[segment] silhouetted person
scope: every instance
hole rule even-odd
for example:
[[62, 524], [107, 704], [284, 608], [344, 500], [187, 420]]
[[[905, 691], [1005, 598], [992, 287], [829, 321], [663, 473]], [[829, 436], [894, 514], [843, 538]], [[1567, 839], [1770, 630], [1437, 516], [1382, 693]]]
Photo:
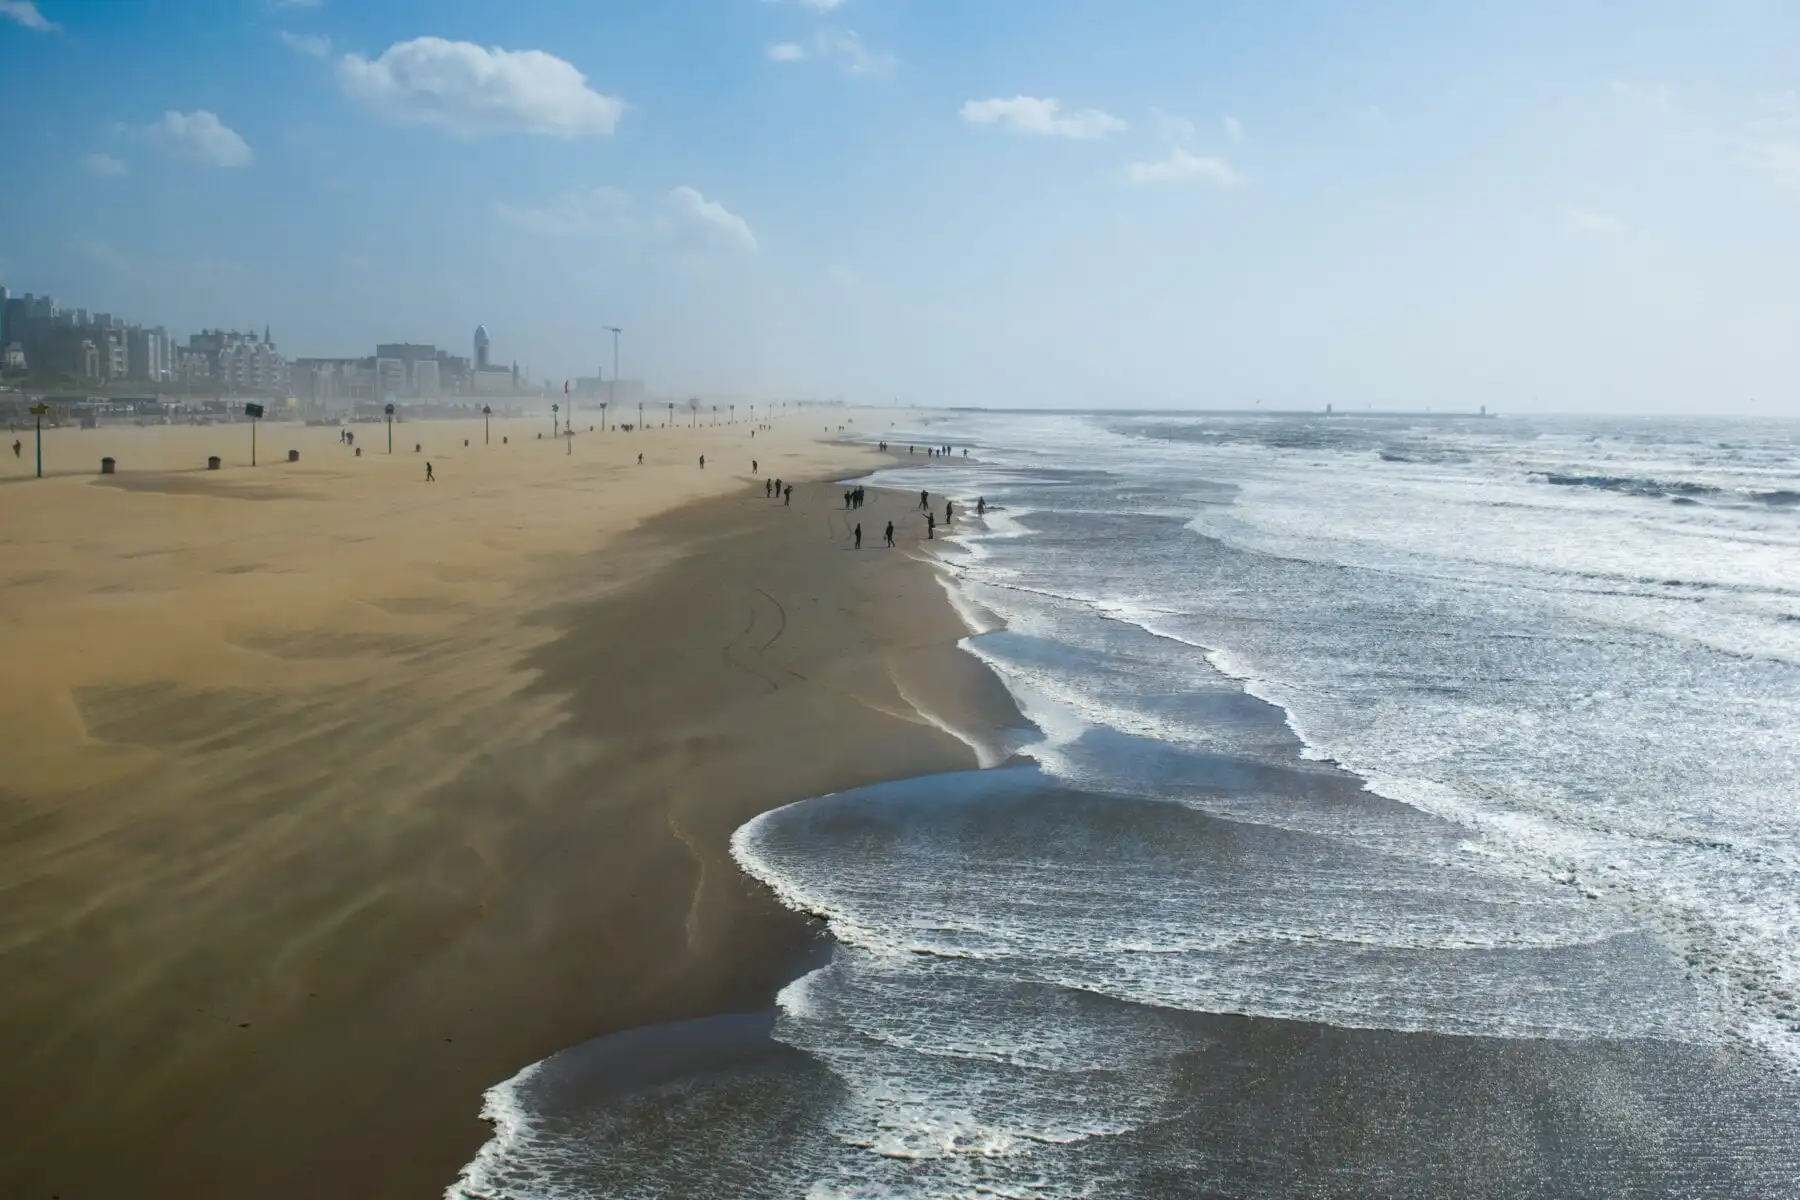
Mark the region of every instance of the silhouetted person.
[[773, 494], [773, 480], [765, 480], [765, 498], [770, 498]]
[[425, 465], [425, 478], [427, 482], [434, 482], [435, 478], [432, 465], [428, 460]]
[[978, 497], [978, 504], [977, 508], [978, 516], [981, 516], [985, 515], [986, 506], [984, 497]]
[[854, 533], [854, 544], [856, 549], [860, 549], [862, 538], [862, 532], [860, 522], [855, 526]]
[[17, 459], [22, 456], [22, 442], [16, 438], [12, 445], [12, 449]]
[[935, 536], [935, 515], [928, 511], [927, 515], [928, 527], [928, 539], [933, 539]]
[[641, 451], [637, 456], [637, 465], [643, 465], [644, 460], [644, 456]]
[[783, 490], [783, 482], [779, 477], [774, 480], [774, 486], [776, 494], [782, 494]]
[[699, 459], [699, 468], [703, 470], [705, 466], [705, 456], [700, 454]]
[[853, 497], [853, 490], [847, 490], [844, 494], [844, 499], [845, 509], [848, 510], [852, 507]]
[[752, 468], [753, 474], [758, 473], [758, 464], [757, 460], [753, 459]]
[[953, 522], [953, 502], [946, 501], [945, 510], [946, 508], [945, 523], [947, 526]]
[[890, 520], [886, 526], [885, 537], [886, 545], [891, 548], [895, 545], [894, 534], [894, 525]]
[[919, 507], [921, 511], [928, 511], [929, 507], [928, 498], [929, 494], [927, 490], [922, 490], [920, 494], [920, 500]]
[[784, 506], [790, 506], [791, 502], [792, 486], [790, 485], [785, 488], [783, 493], [784, 497]]

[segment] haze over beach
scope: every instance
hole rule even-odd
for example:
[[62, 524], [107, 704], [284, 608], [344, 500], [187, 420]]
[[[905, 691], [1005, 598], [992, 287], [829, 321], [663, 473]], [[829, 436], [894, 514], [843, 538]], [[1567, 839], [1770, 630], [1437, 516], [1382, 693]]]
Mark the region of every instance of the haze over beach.
[[1800, 13], [1787, 6], [1280, 7], [868, 0], [686, 0], [648, 6], [458, 0], [0, 0], [0, 69], [15, 95], [0, 145], [0, 989], [0, 1197], [906, 1200], [1580, 1196], [1784, 1200], [1800, 1194], [1800, 92]]

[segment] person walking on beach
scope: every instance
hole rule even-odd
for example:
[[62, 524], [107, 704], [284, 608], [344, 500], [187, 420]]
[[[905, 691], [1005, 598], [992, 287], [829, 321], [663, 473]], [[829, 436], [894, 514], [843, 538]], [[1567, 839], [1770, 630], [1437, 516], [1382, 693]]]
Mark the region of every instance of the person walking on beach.
[[753, 458], [752, 469], [753, 474], [759, 473], [757, 460]]
[[852, 507], [853, 495], [853, 490], [847, 490], [844, 494], [844, 501], [845, 509], [848, 510]]
[[894, 533], [894, 526], [891, 520], [886, 524], [885, 536], [885, 540], [887, 547], [891, 548], [895, 546]]
[[977, 510], [978, 516], [984, 516], [986, 508], [985, 499], [984, 497], [978, 497], [978, 501]]
[[929, 495], [928, 491], [922, 490], [920, 494], [920, 500], [919, 507], [921, 511], [929, 511], [929, 506], [928, 499]]
[[782, 494], [783, 490], [783, 481], [779, 478], [774, 479], [774, 490], [776, 494]]
[[699, 468], [703, 470], [705, 466], [705, 457], [703, 454], [699, 456]]
[[16, 459], [22, 456], [22, 443], [18, 438], [12, 444], [12, 448]]
[[953, 502], [946, 501], [945, 510], [946, 508], [945, 523], [947, 526], [953, 523]]
[[860, 522], [854, 527], [854, 548], [860, 550], [862, 538], [862, 532]]
[[784, 506], [791, 506], [792, 485], [788, 485], [783, 492], [784, 498]]
[[769, 498], [772, 497], [773, 491], [773, 481], [765, 479], [765, 498]]
[[641, 451], [637, 456], [637, 465], [643, 465], [644, 460], [644, 456]]
[[928, 532], [928, 539], [934, 539], [935, 535], [935, 514], [929, 511], [927, 512]]
[[425, 478], [426, 482], [434, 482], [435, 479], [432, 465], [428, 460], [425, 465]]

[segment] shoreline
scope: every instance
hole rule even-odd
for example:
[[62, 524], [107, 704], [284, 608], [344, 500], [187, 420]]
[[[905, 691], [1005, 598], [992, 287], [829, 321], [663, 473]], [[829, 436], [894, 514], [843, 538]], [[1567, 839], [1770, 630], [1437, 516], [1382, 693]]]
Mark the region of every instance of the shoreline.
[[[8, 801], [0, 871], [28, 899], [54, 884], [56, 909], [13, 912], [15, 982], [0, 999], [11, 1035], [33, 1039], [4, 1114], [18, 1140], [0, 1164], [8, 1194], [303, 1196], [327, 1181], [339, 1196], [441, 1195], [491, 1133], [478, 1116], [484, 1090], [545, 1056], [611, 1032], [763, 1007], [819, 938], [818, 923], [781, 908], [730, 861], [728, 837], [751, 814], [844, 787], [974, 765], [970, 749], [914, 711], [893, 680], [949, 711], [984, 713], [999, 727], [1021, 720], [997, 680], [955, 644], [966, 633], [927, 564], [914, 558], [904, 504], [871, 488], [863, 524], [895, 518], [902, 548], [850, 554], [840, 494], [828, 483], [797, 485], [791, 510], [764, 498], [755, 478], [705, 478], [714, 495], [648, 515], [576, 553], [532, 539], [530, 603], [496, 608], [484, 593], [443, 623], [440, 600], [381, 601], [398, 615], [389, 632], [285, 634], [280, 647], [314, 704], [284, 703], [280, 717], [214, 734], [245, 702], [236, 679], [74, 691], [91, 739], [75, 761], [97, 778], [61, 781], [100, 796], [142, 775], [148, 754], [116, 743], [185, 720], [211, 741], [157, 749], [177, 759], [146, 780], [183, 794], [97, 826], [75, 854], [32, 837], [90, 817], [33, 799], [61, 762], [41, 746]], [[124, 837], [153, 850], [128, 932], [84, 965], [69, 957], [83, 932], [39, 924], [76, 899], [81, 850], [103, 851], [118, 884]], [[86, 504], [148, 502], [230, 515], [301, 512], [320, 479], [284, 481], [273, 472], [214, 477], [225, 488], [269, 488], [271, 504], [45, 481]], [[766, 474], [842, 475], [867, 449], [757, 439]], [[35, 1019], [57, 981], [123, 988]], [[603, 496], [651, 477], [581, 462]], [[488, 585], [452, 562], [433, 571], [466, 593]], [[25, 991], [17, 983], [52, 953], [65, 964]], [[619, 438], [621, 456], [675, 439]], [[255, 777], [217, 765], [250, 751]], [[186, 795], [205, 777], [218, 799]], [[480, 481], [489, 508], [500, 484]]]

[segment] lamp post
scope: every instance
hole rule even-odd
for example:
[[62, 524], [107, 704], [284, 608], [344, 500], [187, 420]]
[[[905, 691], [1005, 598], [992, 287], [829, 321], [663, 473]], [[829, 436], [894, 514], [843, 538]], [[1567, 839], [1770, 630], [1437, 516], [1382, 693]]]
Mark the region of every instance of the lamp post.
[[392, 450], [392, 427], [395, 405], [391, 402], [384, 405], [387, 428], [387, 451], [391, 456]]
[[42, 418], [49, 410], [48, 405], [41, 402], [32, 406], [29, 411], [36, 417], [36, 477], [42, 479]]
[[256, 466], [256, 431], [257, 425], [264, 412], [263, 405], [254, 403], [246, 403], [244, 407], [245, 414], [251, 421], [252, 427], [251, 450], [251, 467]]
[[558, 427], [558, 414], [560, 410], [560, 405], [553, 403], [552, 408], [553, 417], [552, 424], [552, 429], [553, 437], [555, 437]]
[[490, 425], [491, 411], [491, 406], [485, 404], [482, 408], [482, 413], [484, 417], [484, 445], [491, 444], [491, 429]]
[[[613, 402], [616, 398], [613, 390], [616, 385], [619, 369], [619, 338], [622, 331], [619, 327], [601, 327], [613, 335], [613, 358], [614, 374], [608, 385], [608, 403]], [[641, 428], [642, 422], [642, 406], [640, 401], [639, 424]]]

